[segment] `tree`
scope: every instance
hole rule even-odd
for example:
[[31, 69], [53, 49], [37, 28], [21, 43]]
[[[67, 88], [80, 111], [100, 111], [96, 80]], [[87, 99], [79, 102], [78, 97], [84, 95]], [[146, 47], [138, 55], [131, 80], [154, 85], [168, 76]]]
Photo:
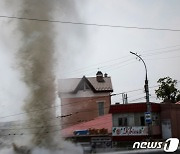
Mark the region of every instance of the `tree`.
[[179, 100], [180, 100], [180, 91], [176, 88], [177, 82], [177, 80], [173, 80], [172, 78], [168, 77], [163, 77], [165, 78], [161, 78], [156, 82], [159, 83], [159, 87], [156, 91], [155, 89], [155, 92], [157, 96], [157, 98], [162, 99], [163, 99], [164, 102], [170, 102], [174, 103]]
[[176, 98], [177, 103], [179, 100], [180, 102], [180, 93], [179, 93]]

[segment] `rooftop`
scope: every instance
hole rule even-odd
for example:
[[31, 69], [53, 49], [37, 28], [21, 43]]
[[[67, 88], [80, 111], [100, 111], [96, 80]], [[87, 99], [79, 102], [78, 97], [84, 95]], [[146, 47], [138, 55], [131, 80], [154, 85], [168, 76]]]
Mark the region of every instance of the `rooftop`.
[[61, 133], [63, 137], [69, 137], [74, 136], [74, 131], [79, 130], [95, 129], [103, 129], [103, 128], [108, 130], [108, 133], [111, 133], [112, 131], [112, 115], [110, 114], [106, 114], [106, 115], [98, 117], [93, 120], [86, 122], [85, 122], [71, 126], [62, 130]]
[[59, 79], [58, 84], [58, 89], [60, 93], [72, 93], [77, 89], [78, 85], [82, 82], [84, 82], [90, 86], [88, 87], [91, 87], [93, 91], [98, 92], [108, 91], [111, 92], [113, 91], [111, 79], [110, 77], [103, 77], [104, 81], [105, 82], [98, 82], [96, 78], [97, 77], [85, 77], [85, 76], [82, 78], [73, 78], [63, 79]]
[[[126, 113], [130, 112], [128, 113], [137, 112], [146, 112], [147, 110], [147, 105], [144, 101], [144, 103], [139, 103], [123, 104], [119, 104], [111, 105], [110, 107], [110, 111], [108, 112], [113, 113]], [[158, 103], [151, 103], [151, 107], [153, 112], [157, 112], [160, 111], [160, 104]]]

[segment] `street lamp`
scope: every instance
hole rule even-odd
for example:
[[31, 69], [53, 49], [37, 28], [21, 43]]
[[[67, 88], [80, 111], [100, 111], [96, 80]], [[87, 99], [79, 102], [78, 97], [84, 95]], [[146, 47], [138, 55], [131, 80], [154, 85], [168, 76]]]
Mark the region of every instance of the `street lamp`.
[[[130, 53], [134, 55], [140, 59], [143, 63], [144, 64], [146, 73], [145, 78], [145, 83], [144, 87], [145, 89], [146, 97], [147, 111], [150, 115], [151, 117], [151, 104], [149, 100], [149, 89], [147, 75], [147, 68], [145, 63], [141, 56], [136, 53], [130, 51]], [[152, 133], [151, 124], [151, 120], [148, 124], [148, 134], [150, 138]]]

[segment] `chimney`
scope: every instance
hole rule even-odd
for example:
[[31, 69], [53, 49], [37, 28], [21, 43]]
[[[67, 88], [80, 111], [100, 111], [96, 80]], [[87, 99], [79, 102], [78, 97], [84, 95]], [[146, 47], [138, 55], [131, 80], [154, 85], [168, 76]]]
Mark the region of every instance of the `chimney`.
[[106, 73], [105, 72], [104, 77], [108, 77], [108, 74]]
[[99, 82], [104, 82], [103, 75], [104, 74], [100, 71], [99, 70], [96, 74], [96, 80]]

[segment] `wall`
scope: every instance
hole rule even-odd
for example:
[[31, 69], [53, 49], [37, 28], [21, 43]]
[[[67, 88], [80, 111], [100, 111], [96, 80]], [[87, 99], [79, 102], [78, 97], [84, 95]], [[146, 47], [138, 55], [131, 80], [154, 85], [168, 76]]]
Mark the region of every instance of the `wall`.
[[[127, 117], [128, 119], [128, 126], [141, 126], [140, 117], [143, 116], [144, 116], [144, 112], [139, 112], [135, 113], [126, 113], [112, 114], [113, 126], [114, 127], [122, 127], [118, 125], [118, 118], [123, 117]], [[153, 118], [151, 119], [153, 119], [152, 124], [152, 135], [161, 135], [160, 119], [160, 114], [155, 112], [153, 112], [152, 115]], [[147, 126], [146, 123], [145, 125]]]
[[169, 119], [171, 126], [171, 131], [172, 137], [175, 137], [180, 139], [180, 119], [179, 121], [180, 117], [180, 104], [161, 104], [161, 121], [168, 121]]
[[[72, 113], [72, 115], [67, 117], [61, 118], [62, 128], [66, 128], [67, 127], [84, 121], [88, 121], [93, 119], [99, 116], [98, 111], [98, 102], [104, 101], [104, 113], [107, 114], [109, 113], [110, 103], [110, 98], [109, 93], [97, 93], [93, 95], [94, 94], [90, 91], [79, 91], [76, 95], [72, 93], [70, 98], [66, 97], [67, 95], [63, 95], [65, 96], [61, 97], [61, 115], [68, 115]], [[74, 96], [74, 97], [71, 96], [75, 95]], [[71, 94], [67, 94], [69, 95]], [[80, 97], [77, 97], [78, 96]], [[89, 97], [90, 96], [92, 97]]]
[[62, 93], [60, 94], [60, 98], [74, 98], [89, 97], [104, 96], [109, 96], [110, 93], [108, 92], [103, 92], [95, 93], [91, 90], [80, 90], [76, 93]]
[[[125, 113], [113, 114], [113, 125], [114, 127], [118, 127], [118, 118], [123, 117], [127, 117], [128, 119], [128, 126], [141, 126], [140, 117], [143, 116], [144, 116], [144, 112], [140, 112], [136, 113]], [[155, 112], [153, 112], [152, 115], [153, 118], [152, 125], [160, 125], [160, 114]], [[157, 117], [157, 119], [154, 118]]]

